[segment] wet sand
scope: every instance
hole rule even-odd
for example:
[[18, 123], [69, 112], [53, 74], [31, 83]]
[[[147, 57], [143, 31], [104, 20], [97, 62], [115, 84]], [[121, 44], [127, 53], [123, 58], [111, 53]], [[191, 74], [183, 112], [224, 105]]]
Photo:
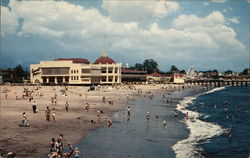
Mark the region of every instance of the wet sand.
[[[76, 144], [85, 137], [87, 133], [99, 127], [106, 125], [105, 115], [112, 118], [112, 112], [117, 111], [127, 105], [127, 94], [129, 94], [129, 100], [133, 100], [137, 95], [139, 87], [144, 94], [148, 91], [161, 94], [163, 91], [167, 91], [162, 87], [169, 87], [166, 85], [137, 85], [133, 91], [129, 86], [109, 87], [104, 87], [99, 90], [86, 92], [89, 87], [72, 86], [68, 87], [67, 96], [61, 94], [60, 91], [63, 87], [55, 86], [57, 87], [43, 86], [39, 89], [35, 90], [36, 87], [28, 86], [30, 90], [34, 89], [34, 94], [42, 93], [42, 97], [34, 95], [34, 100], [36, 101], [39, 112], [35, 114], [32, 111], [32, 107], [33, 99], [30, 103], [28, 99], [22, 99], [16, 100], [16, 96], [21, 97], [23, 93], [23, 86], [1, 86], [0, 127], [0, 147], [7, 151], [12, 151], [16, 153], [19, 158], [28, 157], [26, 158], [42, 157], [46, 156], [49, 151], [49, 143], [52, 137], [58, 138], [59, 134], [64, 134], [64, 138], [65, 142], [71, 142], [72, 144]], [[56, 107], [56, 122], [51, 121], [47, 122], [45, 119], [45, 110], [48, 105], [51, 108]], [[27, 113], [28, 122], [32, 125], [29, 127], [19, 127], [18, 125], [22, 117], [23, 112]], [[104, 112], [99, 122], [96, 114], [96, 109], [98, 108], [102, 109]], [[111, 97], [115, 104], [109, 105], [106, 100], [105, 104], [102, 103], [102, 97], [105, 96], [107, 101]], [[51, 97], [55, 96], [57, 93], [57, 105], [51, 105]], [[69, 104], [69, 111], [66, 113], [64, 104], [67, 100]], [[84, 106], [86, 102], [90, 104], [90, 112], [86, 111]], [[4, 88], [9, 90], [7, 100], [5, 97]], [[94, 120], [97, 124], [92, 124], [89, 120]]]
[[[77, 145], [82, 152], [82, 157], [87, 158], [124, 158], [131, 157], [135, 158], [139, 157], [150, 158], [175, 157], [175, 153], [171, 147], [179, 141], [187, 138], [190, 132], [183, 122], [184, 118], [184, 115], [180, 113], [178, 118], [174, 119], [174, 113], [176, 106], [184, 97], [191, 96], [204, 90], [200, 87], [195, 90], [191, 88], [186, 88], [180, 91], [158, 93], [154, 93], [154, 97], [150, 98], [138, 97], [135, 101], [131, 101], [127, 104], [131, 106], [131, 115], [130, 120], [127, 114], [123, 115], [123, 110], [116, 112], [115, 111], [112, 128], [101, 128], [88, 134], [86, 138]], [[147, 111], [150, 113], [150, 119], [147, 123], [146, 118]], [[163, 120], [167, 120], [167, 125], [163, 127]], [[167, 102], [165, 101], [171, 97], [171, 102]], [[154, 117], [158, 114], [158, 120]]]

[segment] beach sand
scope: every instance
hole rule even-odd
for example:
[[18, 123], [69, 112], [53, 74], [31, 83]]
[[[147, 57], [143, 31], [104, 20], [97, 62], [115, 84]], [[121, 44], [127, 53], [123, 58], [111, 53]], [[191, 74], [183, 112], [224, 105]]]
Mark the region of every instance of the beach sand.
[[[35, 86], [28, 86], [27, 88], [34, 91], [34, 99], [40, 112], [33, 114], [32, 107], [33, 99], [30, 103], [28, 99], [21, 99], [16, 100], [16, 97], [21, 98], [23, 93], [24, 87], [22, 86], [1, 86], [0, 127], [0, 147], [7, 151], [15, 152], [19, 158], [24, 158], [45, 157], [49, 152], [49, 144], [52, 137], [57, 138], [63, 133], [65, 142], [71, 142], [72, 144], [76, 144], [87, 135], [87, 133], [101, 126], [106, 126], [106, 121], [104, 118], [104, 114], [112, 118], [112, 112], [116, 111], [127, 105], [127, 94], [130, 100], [135, 98], [138, 94], [138, 89], [142, 90], [143, 94], [148, 91], [159, 94], [167, 90], [165, 89], [168, 85], [135, 85], [136, 89], [132, 89], [128, 84], [127, 86], [111, 87], [102, 87], [101, 90], [87, 91], [90, 87], [76, 86], [68, 86], [67, 96], [61, 94], [60, 90], [65, 88], [58, 86], [42, 86], [37, 91]], [[56, 122], [51, 121], [47, 122], [45, 118], [45, 110], [48, 105], [51, 108], [56, 107]], [[28, 121], [32, 125], [29, 127], [19, 127], [18, 125], [22, 117], [22, 112], [26, 112]], [[97, 107], [105, 112], [103, 113], [99, 122], [96, 114]], [[107, 101], [111, 97], [114, 103], [115, 104], [109, 105], [106, 100], [105, 104], [102, 103], [102, 97], [105, 96]], [[55, 93], [57, 96], [57, 105], [51, 105], [51, 97], [55, 97]], [[85, 103], [90, 103], [90, 110], [88, 113], [85, 109]], [[65, 107], [65, 103], [67, 100], [69, 104], [69, 111], [66, 112]], [[92, 124], [89, 120], [94, 120], [97, 124]], [[41, 97], [35, 95], [39, 93], [44, 95]], [[3, 93], [4, 90], [9, 90], [9, 93]], [[5, 98], [5, 94], [8, 94], [7, 99]]]

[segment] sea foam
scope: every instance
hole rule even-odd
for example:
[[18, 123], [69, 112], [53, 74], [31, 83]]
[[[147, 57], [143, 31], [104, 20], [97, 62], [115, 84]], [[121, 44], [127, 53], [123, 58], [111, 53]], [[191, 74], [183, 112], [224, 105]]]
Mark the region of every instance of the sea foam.
[[202, 157], [202, 156], [199, 151], [202, 151], [202, 148], [198, 147], [198, 143], [201, 141], [206, 141], [206, 140], [215, 136], [221, 135], [224, 131], [219, 125], [202, 121], [198, 118], [203, 114], [201, 114], [197, 112], [188, 110], [187, 107], [191, 104], [192, 104], [195, 99], [199, 96], [206, 94], [213, 93], [213, 92], [225, 89], [225, 87], [221, 87], [210, 90], [210, 91], [199, 94], [192, 97], [186, 97], [178, 104], [176, 109], [181, 112], [185, 114], [188, 112], [189, 118], [185, 122], [187, 126], [187, 127], [190, 131], [190, 133], [187, 139], [182, 140], [176, 143], [172, 148], [176, 154], [176, 158], [183, 158]]

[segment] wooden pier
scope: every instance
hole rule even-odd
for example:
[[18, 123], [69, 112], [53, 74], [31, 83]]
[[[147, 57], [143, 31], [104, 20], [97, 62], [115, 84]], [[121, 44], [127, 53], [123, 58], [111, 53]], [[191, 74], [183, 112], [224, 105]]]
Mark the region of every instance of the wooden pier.
[[228, 80], [214, 79], [197, 79], [195, 80], [186, 80], [185, 83], [197, 85], [210, 86], [218, 87], [225, 86], [248, 86], [249, 83], [250, 85], [250, 79], [245, 80], [243, 79], [230, 80], [226, 79]]

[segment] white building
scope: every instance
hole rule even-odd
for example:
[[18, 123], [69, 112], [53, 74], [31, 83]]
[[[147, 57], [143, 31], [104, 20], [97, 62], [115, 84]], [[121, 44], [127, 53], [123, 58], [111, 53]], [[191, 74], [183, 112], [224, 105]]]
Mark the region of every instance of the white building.
[[174, 74], [173, 77], [173, 83], [178, 84], [184, 84], [185, 82], [184, 78], [185, 80], [185, 75], [183, 74]]
[[106, 55], [106, 51], [103, 51], [102, 56], [95, 61], [94, 63], [90, 63], [87, 59], [73, 58], [60, 58], [53, 61], [42, 61], [38, 64], [30, 64], [30, 77], [31, 83], [54, 83], [58, 84], [62, 83], [73, 84], [112, 84], [121, 83], [121, 64], [117, 64], [114, 60], [110, 58]]

